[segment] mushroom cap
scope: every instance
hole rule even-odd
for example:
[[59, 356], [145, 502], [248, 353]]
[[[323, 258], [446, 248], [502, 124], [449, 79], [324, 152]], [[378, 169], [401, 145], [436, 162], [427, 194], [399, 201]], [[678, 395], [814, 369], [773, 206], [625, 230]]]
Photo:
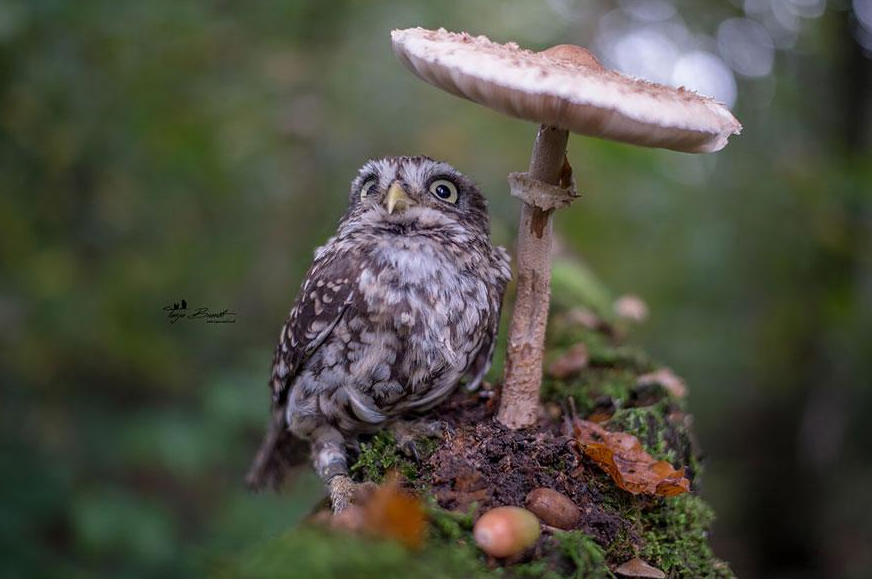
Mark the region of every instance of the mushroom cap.
[[729, 135], [740, 133], [741, 125], [724, 105], [683, 88], [674, 88], [634, 78], [606, 69], [585, 49], [571, 45], [560, 45], [541, 52], [526, 51], [514, 43], [498, 44], [483, 36], [474, 37], [466, 33], [411, 28], [391, 32], [393, 49], [401, 61], [421, 79], [450, 93], [515, 117], [561, 128], [582, 134], [639, 145], [696, 153], [719, 151], [726, 145]]

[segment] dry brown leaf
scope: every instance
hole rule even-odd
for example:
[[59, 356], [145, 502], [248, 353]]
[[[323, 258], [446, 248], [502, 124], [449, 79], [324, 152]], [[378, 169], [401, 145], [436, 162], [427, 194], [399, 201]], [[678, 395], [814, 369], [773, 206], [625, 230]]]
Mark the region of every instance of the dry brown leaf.
[[624, 563], [615, 569], [616, 573], [629, 577], [633, 577], [657, 579], [666, 579], [666, 574], [661, 570], [636, 557]]
[[599, 411], [595, 411], [587, 417], [589, 421], [600, 424], [605, 422], [609, 420], [614, 414], [610, 412]]
[[379, 486], [362, 506], [366, 531], [378, 536], [395, 539], [410, 548], [416, 549], [422, 547], [426, 525], [426, 516], [420, 501], [415, 497], [401, 490], [396, 483], [389, 482]]
[[422, 547], [426, 525], [426, 516], [420, 501], [413, 496], [403, 491], [396, 480], [389, 477], [387, 482], [359, 494], [357, 498], [358, 502], [349, 506], [340, 513], [330, 517], [328, 510], [317, 514], [312, 520], [317, 524], [327, 523], [332, 528], [355, 533], [361, 533], [383, 538], [394, 539], [410, 548], [416, 549]]
[[583, 343], [578, 343], [570, 348], [549, 366], [549, 374], [554, 377], [560, 379], [566, 378], [577, 373], [588, 365], [589, 359], [588, 347]]
[[659, 384], [665, 388], [670, 394], [676, 398], [684, 398], [687, 394], [687, 387], [683, 380], [673, 372], [670, 368], [665, 367], [652, 372], [637, 377], [636, 382], [637, 386], [645, 386]]
[[634, 494], [642, 493], [661, 496], [673, 496], [689, 491], [690, 483], [684, 475], [684, 469], [676, 470], [667, 461], [657, 461], [646, 452], [637, 438], [629, 433], [608, 431], [596, 423], [576, 418], [573, 422], [574, 434], [584, 453], [608, 473], [619, 487]]

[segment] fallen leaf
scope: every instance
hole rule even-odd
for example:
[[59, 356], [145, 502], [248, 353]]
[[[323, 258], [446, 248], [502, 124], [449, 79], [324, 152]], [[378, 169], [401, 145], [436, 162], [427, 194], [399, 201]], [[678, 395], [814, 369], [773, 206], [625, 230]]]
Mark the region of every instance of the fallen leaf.
[[608, 431], [594, 422], [575, 418], [573, 422], [574, 435], [585, 455], [592, 459], [598, 466], [608, 473], [619, 487], [634, 494], [642, 493], [660, 496], [672, 496], [688, 492], [690, 487], [689, 481], [684, 475], [684, 469], [677, 470], [666, 461], [657, 461], [646, 452], [637, 438], [629, 433]]
[[636, 557], [624, 563], [615, 569], [616, 573], [629, 577], [634, 577], [658, 579], [665, 579], [666, 575], [663, 571], [655, 567]]
[[665, 367], [652, 372], [638, 376], [635, 383], [639, 386], [646, 386], [658, 384], [668, 391], [673, 396], [677, 398], [684, 398], [687, 394], [687, 387], [683, 380], [673, 372], [670, 368]]
[[562, 355], [555, 360], [549, 367], [549, 374], [554, 377], [560, 379], [566, 378], [577, 373], [588, 365], [589, 359], [588, 347], [583, 343], [578, 343], [571, 347]]
[[648, 318], [649, 312], [647, 304], [639, 297], [635, 295], [630, 294], [619, 297], [614, 303], [612, 308], [619, 317], [638, 323], [642, 323]]
[[599, 424], [603, 423], [609, 420], [613, 415], [613, 413], [609, 412], [595, 411], [586, 418], [590, 421]]
[[396, 482], [389, 482], [379, 486], [362, 506], [365, 524], [364, 529], [377, 536], [395, 539], [410, 548], [416, 549], [422, 547], [426, 525], [426, 516], [420, 501], [412, 495], [401, 490]]
[[400, 488], [396, 478], [389, 477], [386, 483], [369, 490], [357, 499], [359, 502], [350, 505], [340, 513], [332, 516], [320, 513], [311, 519], [317, 524], [328, 523], [330, 527], [349, 532], [366, 534], [382, 538], [393, 539], [412, 549], [420, 548], [423, 543], [426, 526], [426, 516], [420, 501]]

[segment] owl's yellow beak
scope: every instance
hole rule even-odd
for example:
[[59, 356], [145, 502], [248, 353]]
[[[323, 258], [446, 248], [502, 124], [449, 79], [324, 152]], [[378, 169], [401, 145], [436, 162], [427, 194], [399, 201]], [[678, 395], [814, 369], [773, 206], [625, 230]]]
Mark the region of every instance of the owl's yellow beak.
[[397, 209], [403, 211], [415, 203], [407, 194], [398, 181], [394, 181], [390, 186], [384, 201], [385, 206], [389, 214], [393, 214], [394, 210]]

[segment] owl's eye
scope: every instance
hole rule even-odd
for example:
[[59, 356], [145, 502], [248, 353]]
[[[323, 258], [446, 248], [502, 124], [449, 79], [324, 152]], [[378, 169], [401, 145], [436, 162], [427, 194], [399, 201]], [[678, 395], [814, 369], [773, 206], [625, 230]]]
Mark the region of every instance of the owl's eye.
[[366, 198], [370, 191], [377, 183], [376, 179], [372, 178], [364, 183], [360, 191], [360, 198], [362, 199]]
[[457, 203], [458, 195], [457, 187], [452, 182], [445, 179], [437, 179], [432, 182], [429, 187], [429, 191], [438, 198], [446, 202], [453, 204]]

